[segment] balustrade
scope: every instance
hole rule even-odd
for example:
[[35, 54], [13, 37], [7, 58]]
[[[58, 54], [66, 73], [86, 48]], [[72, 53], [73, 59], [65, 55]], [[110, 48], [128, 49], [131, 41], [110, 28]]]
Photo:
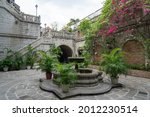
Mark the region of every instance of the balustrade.
[[52, 31], [50, 32], [52, 36], [53, 37], [60, 38], [71, 39], [75, 39], [76, 37], [75, 33], [70, 33], [62, 31]]
[[22, 16], [24, 21], [32, 22], [39, 23], [40, 23], [40, 16], [32, 16], [34, 15], [23, 14]]

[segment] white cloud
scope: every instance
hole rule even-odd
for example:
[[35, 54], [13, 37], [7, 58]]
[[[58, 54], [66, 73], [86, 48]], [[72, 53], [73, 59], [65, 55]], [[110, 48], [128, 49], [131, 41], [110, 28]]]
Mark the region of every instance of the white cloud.
[[59, 28], [63, 26], [67, 23], [68, 23], [71, 18], [77, 18], [81, 19], [90, 14], [98, 9], [102, 7], [102, 6], [101, 2], [105, 0], [16, 0], [16, 3], [21, 6], [21, 11], [25, 12], [25, 13], [34, 15], [36, 14], [35, 5], [38, 4], [38, 15], [40, 15], [42, 20], [41, 22], [43, 27], [45, 23], [50, 26], [53, 22], [57, 22], [59, 27]]

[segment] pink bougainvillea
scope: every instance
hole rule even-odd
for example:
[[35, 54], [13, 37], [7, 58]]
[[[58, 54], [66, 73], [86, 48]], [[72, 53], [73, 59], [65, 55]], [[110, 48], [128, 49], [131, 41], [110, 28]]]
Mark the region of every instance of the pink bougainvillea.
[[150, 11], [150, 9], [148, 9], [144, 8], [144, 13], [148, 14]]
[[[110, 18], [109, 16], [109, 21], [107, 27], [105, 27], [99, 31], [99, 35], [104, 36], [108, 36], [118, 31], [119, 27], [123, 27], [128, 25], [129, 23], [130, 25], [130, 21], [133, 20], [137, 22], [138, 22], [142, 19], [143, 15], [145, 15], [149, 13], [150, 13], [150, 8], [146, 7], [145, 0], [136, 0], [128, 2], [128, 4], [125, 3], [130, 0], [120, 0], [120, 2], [119, 4], [116, 0], [112, 0], [112, 4], [114, 9], [114, 13], [113, 13]], [[140, 14], [143, 13], [140, 11], [144, 11], [144, 14]], [[131, 30], [127, 28], [126, 28], [126, 30]]]
[[124, 3], [128, 0], [121, 0], [122, 3]]
[[112, 34], [113, 33], [117, 30], [117, 26], [111, 26], [108, 31], [107, 34], [108, 35]]

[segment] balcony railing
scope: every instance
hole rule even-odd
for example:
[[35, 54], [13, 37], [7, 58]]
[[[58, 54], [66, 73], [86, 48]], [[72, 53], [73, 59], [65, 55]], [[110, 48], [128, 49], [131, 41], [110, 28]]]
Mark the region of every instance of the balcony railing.
[[63, 38], [68, 39], [76, 39], [76, 34], [72, 33], [70, 33], [62, 31], [52, 31], [49, 33], [53, 36], [52, 37], [58, 38], [62, 38], [63, 40]]
[[40, 16], [36, 16], [25, 14], [23, 12], [22, 16], [24, 21], [31, 22], [40, 23]]

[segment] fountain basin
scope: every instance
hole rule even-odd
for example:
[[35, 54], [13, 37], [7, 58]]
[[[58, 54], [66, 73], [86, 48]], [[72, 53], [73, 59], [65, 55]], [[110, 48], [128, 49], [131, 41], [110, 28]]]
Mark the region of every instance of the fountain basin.
[[101, 82], [102, 82], [102, 78], [103, 79], [101, 75], [102, 75], [102, 72], [99, 71], [95, 69], [85, 68], [79, 68], [77, 72], [77, 78], [78, 76], [75, 86], [85, 87], [98, 85], [100, 81]]
[[75, 62], [79, 63], [84, 62], [84, 59], [86, 58], [82, 57], [68, 57], [69, 62]]
[[[77, 71], [77, 79], [74, 86], [77, 87], [89, 87], [98, 85], [101, 81], [102, 82], [103, 79], [101, 75], [102, 75], [102, 72], [99, 71], [95, 69], [87, 68], [79, 68]], [[54, 74], [54, 78], [58, 78], [59, 77], [59, 73], [52, 73]]]

